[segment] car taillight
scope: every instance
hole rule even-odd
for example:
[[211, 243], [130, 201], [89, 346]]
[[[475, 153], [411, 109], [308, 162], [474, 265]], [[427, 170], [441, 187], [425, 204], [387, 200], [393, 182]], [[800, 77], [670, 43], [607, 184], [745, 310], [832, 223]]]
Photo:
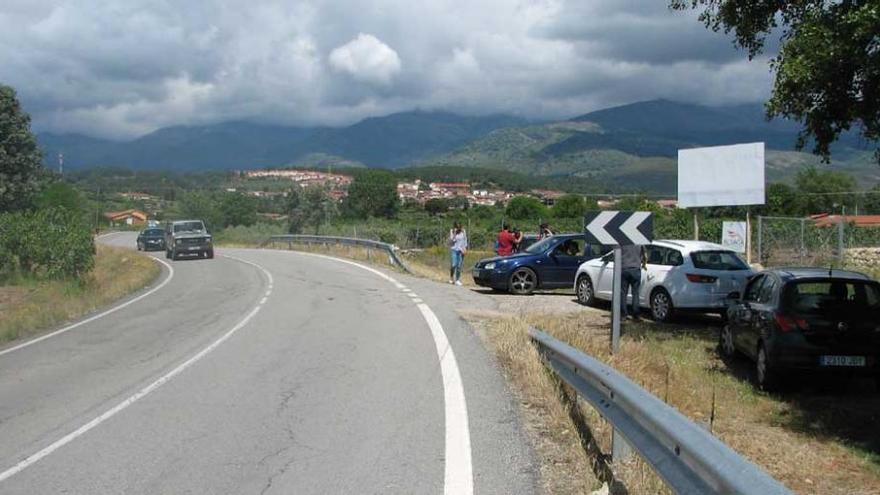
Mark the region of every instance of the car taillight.
[[717, 278], [718, 277], [696, 274], [685, 274], [688, 280], [693, 283], [712, 283], [716, 282]]
[[797, 329], [806, 330], [810, 327], [804, 318], [796, 318], [779, 313], [775, 313], [775, 320], [781, 332], [785, 333]]

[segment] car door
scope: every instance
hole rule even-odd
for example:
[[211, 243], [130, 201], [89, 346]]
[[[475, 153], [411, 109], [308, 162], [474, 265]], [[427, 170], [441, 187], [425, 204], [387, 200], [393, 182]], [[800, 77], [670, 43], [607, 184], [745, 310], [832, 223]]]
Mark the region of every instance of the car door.
[[756, 342], [755, 336], [751, 335], [754, 330], [753, 325], [753, 321], [755, 318], [755, 306], [759, 303], [760, 295], [763, 285], [766, 283], [767, 275], [762, 274], [753, 278], [746, 287], [743, 296], [735, 305], [729, 321], [730, 328], [733, 333], [734, 344], [736, 348], [750, 356], [754, 356], [755, 346], [750, 344], [750, 342]]
[[648, 306], [648, 297], [654, 287], [663, 286], [676, 301], [674, 288], [668, 286], [667, 281], [670, 271], [673, 267], [681, 264], [681, 256], [679, 252], [673, 249], [662, 246], [649, 245], [645, 247], [647, 261], [640, 290], [640, 298], [643, 306]]
[[550, 253], [547, 265], [544, 267], [547, 274], [544, 285], [546, 287], [572, 287], [574, 283], [574, 278], [580, 264], [589, 259], [585, 256], [584, 245], [584, 239], [572, 238], [564, 241], [554, 248]]
[[612, 298], [614, 267], [614, 255], [613, 251], [604, 255], [600, 260], [600, 264], [597, 269], [597, 279], [595, 282], [595, 288], [597, 296], [601, 299], [610, 301]]

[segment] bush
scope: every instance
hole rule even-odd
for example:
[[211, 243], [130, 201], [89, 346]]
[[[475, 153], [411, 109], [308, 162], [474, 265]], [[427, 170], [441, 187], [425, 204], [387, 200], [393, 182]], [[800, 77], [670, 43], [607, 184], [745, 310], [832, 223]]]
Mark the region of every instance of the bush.
[[94, 264], [95, 246], [88, 226], [79, 215], [59, 208], [51, 208], [29, 212], [21, 212], [0, 214], [0, 271], [11, 272], [20, 271], [33, 275], [51, 278], [80, 277], [90, 270]]

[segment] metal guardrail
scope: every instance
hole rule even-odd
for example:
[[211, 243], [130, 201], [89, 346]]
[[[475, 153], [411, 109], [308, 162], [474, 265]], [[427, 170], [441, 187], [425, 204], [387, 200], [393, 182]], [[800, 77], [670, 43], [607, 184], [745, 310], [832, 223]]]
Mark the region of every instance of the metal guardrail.
[[269, 244], [280, 243], [287, 243], [289, 247], [294, 243], [307, 244], [333, 244], [362, 247], [369, 249], [376, 249], [384, 251], [388, 254], [390, 263], [395, 264], [408, 273], [412, 273], [409, 269], [402, 261], [398, 255], [398, 248], [394, 245], [377, 241], [366, 239], [330, 236], [308, 235], [279, 235], [272, 236], [261, 244], [261, 248]]
[[550, 367], [584, 399], [588, 401], [625, 439], [677, 494], [792, 494], [787, 488], [760, 468], [742, 457], [706, 430], [689, 419], [612, 368], [535, 328], [531, 328], [529, 334]]

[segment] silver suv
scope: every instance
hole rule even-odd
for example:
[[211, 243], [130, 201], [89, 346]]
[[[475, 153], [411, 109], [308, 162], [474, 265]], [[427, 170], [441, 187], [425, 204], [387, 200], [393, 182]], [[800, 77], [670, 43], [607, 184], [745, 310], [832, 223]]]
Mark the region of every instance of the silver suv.
[[165, 236], [166, 258], [176, 260], [183, 256], [195, 255], [201, 257], [212, 259], [214, 255], [212, 236], [208, 232], [202, 220], [180, 220], [178, 221], [170, 221], [165, 224]]

